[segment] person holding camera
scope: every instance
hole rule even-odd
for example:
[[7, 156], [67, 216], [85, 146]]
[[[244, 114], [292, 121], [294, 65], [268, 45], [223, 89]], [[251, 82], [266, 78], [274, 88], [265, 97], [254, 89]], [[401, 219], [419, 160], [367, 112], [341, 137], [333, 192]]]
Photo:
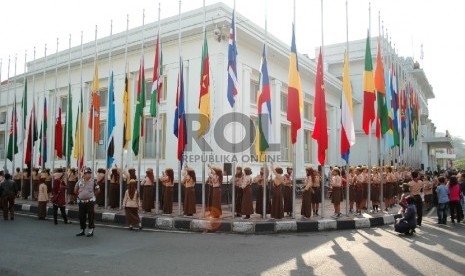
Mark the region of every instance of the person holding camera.
[[51, 201], [53, 205], [53, 212], [54, 224], [57, 225], [58, 223], [57, 221], [58, 209], [60, 209], [61, 215], [65, 224], [71, 223], [68, 220], [65, 209], [66, 205], [65, 195], [67, 186], [63, 179], [64, 175], [63, 170], [60, 168], [56, 170], [53, 176], [53, 183], [51, 195]]

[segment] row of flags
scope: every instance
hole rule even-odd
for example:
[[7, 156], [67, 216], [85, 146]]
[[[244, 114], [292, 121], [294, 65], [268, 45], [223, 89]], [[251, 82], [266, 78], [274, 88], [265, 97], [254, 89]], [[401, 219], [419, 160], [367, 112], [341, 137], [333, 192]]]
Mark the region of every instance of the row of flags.
[[[410, 147], [414, 144], [418, 134], [418, 99], [411, 84], [402, 77], [399, 91], [399, 79], [394, 62], [385, 71], [379, 40], [375, 73], [373, 69], [369, 32], [366, 43], [363, 91], [363, 109], [362, 128], [368, 136], [375, 122], [375, 133], [377, 138], [384, 138], [389, 149], [402, 144], [401, 138], [408, 137]], [[67, 112], [63, 131], [61, 106], [58, 104], [55, 122], [55, 142], [54, 149], [58, 157], [66, 160], [69, 167], [72, 153], [80, 167], [84, 165], [84, 112], [82, 87], [80, 94], [74, 137], [72, 130], [73, 119], [71, 89], [70, 83], [68, 87]], [[125, 81], [123, 97], [123, 148], [128, 149], [130, 141], [134, 155], [139, 156], [140, 143], [144, 135], [143, 112], [145, 105], [145, 78], [144, 57], [142, 54], [140, 62], [136, 99], [136, 105], [131, 140], [131, 126], [129, 72], [125, 72]], [[267, 60], [266, 45], [264, 43], [260, 68], [259, 90], [257, 94], [257, 108], [258, 112], [257, 127], [256, 153], [262, 161], [272, 141], [272, 103]], [[295, 30], [293, 24], [289, 64], [287, 112], [287, 119], [290, 123], [290, 136], [292, 144], [296, 144], [298, 130], [302, 127], [301, 116], [303, 109], [303, 99], [295, 37]], [[312, 137], [318, 144], [317, 155], [319, 164], [324, 166], [328, 147], [328, 136], [322, 50], [320, 47], [317, 64], [314, 105], [314, 126]], [[355, 144], [354, 115], [350, 77], [348, 52], [344, 56], [343, 81], [341, 97], [341, 158], [349, 163], [350, 147]], [[211, 121], [210, 98], [210, 70], [207, 38], [204, 32], [200, 73], [199, 109], [200, 117], [200, 127], [197, 133], [199, 137], [205, 135]], [[183, 73], [183, 61], [180, 56], [176, 98], [176, 106], [173, 127], [174, 135], [178, 138], [177, 157], [182, 164], [184, 151], [187, 141], [185, 110], [185, 97]], [[35, 105], [35, 101], [30, 115], [25, 160], [26, 165], [31, 163], [32, 148], [37, 140], [41, 139], [39, 164], [46, 163], [47, 103], [45, 99], [40, 135], [38, 137]], [[238, 91], [235, 11], [233, 11], [228, 46], [228, 60], [227, 73], [228, 77], [227, 96], [229, 104], [233, 109]], [[160, 103], [163, 79], [162, 53], [159, 30], [155, 48], [153, 83], [151, 89], [150, 116], [158, 118], [158, 107]], [[115, 102], [113, 73], [111, 71], [108, 92], [109, 101], [106, 144], [107, 155], [107, 168], [111, 167], [114, 161], [115, 145]], [[98, 73], [98, 65], [96, 60], [92, 88], [92, 96], [88, 126], [92, 131], [92, 142], [98, 144], [100, 137], [100, 91]], [[16, 125], [17, 120], [15, 103], [13, 112], [7, 158], [11, 160], [18, 151], [17, 144], [13, 145], [18, 131]], [[27, 91], [27, 82], [25, 78], [22, 108], [24, 113], [22, 130], [26, 131]]]

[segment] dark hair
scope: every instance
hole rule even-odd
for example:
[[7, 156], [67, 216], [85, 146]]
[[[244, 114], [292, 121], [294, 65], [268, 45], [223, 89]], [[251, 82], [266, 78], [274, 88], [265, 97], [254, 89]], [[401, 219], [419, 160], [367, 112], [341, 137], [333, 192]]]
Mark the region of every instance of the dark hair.
[[418, 178], [418, 171], [414, 171], [411, 173], [412, 177], [412, 178], [416, 179], [414, 178]]
[[407, 200], [407, 204], [414, 204], [415, 202], [415, 198], [411, 196], [409, 196], [408, 198], [407, 196], [406, 202]]
[[20, 168], [18, 166], [16, 169], [16, 172], [20, 172]]
[[280, 167], [279, 167], [275, 169], [276, 173], [281, 174], [283, 173], [283, 169]]
[[11, 175], [8, 173], [5, 174], [5, 179], [7, 180], [11, 179]]
[[166, 175], [167, 175], [170, 182], [173, 183], [174, 183], [174, 173], [173, 169], [169, 168], [168, 167], [165, 171]]
[[452, 187], [458, 184], [458, 181], [456, 175], [452, 175], [449, 180], [449, 185]]
[[438, 179], [439, 183], [440, 183], [444, 184], [445, 182], [445, 177], [444, 176], [440, 176]]
[[196, 175], [194, 170], [189, 169], [188, 171], [187, 169], [187, 173], [191, 178], [194, 184], [195, 182], [196, 184]]

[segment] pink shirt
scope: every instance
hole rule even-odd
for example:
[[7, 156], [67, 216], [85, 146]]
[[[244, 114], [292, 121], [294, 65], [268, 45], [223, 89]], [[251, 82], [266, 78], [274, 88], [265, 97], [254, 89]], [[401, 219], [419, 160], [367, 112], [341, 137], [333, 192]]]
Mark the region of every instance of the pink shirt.
[[456, 184], [455, 186], [449, 186], [450, 193], [449, 196], [450, 201], [460, 201], [460, 184]]

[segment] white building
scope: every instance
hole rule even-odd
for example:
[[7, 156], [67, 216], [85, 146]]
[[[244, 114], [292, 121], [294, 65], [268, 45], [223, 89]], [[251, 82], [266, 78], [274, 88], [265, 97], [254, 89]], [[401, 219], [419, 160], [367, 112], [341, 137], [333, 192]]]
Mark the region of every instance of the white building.
[[[239, 14], [236, 20], [238, 57], [237, 66], [239, 89], [234, 110], [229, 105], [226, 94], [227, 86], [228, 40], [232, 9], [220, 3], [206, 7], [206, 28], [210, 60], [212, 125], [205, 137], [206, 142], [212, 146], [213, 152], [206, 154], [214, 157], [216, 165], [230, 161], [232, 154], [221, 149], [213, 135], [213, 129], [223, 130], [230, 142], [235, 131], [237, 142], [250, 132], [245, 122], [233, 131], [233, 126], [220, 117], [233, 111], [244, 114], [254, 121], [257, 115], [256, 100], [262, 49], [265, 38], [265, 31]], [[150, 94], [152, 80], [155, 43], [158, 30], [158, 21], [111, 36], [98, 39], [97, 44], [99, 76], [101, 100], [101, 127], [100, 142], [95, 152], [96, 167], [105, 167], [105, 146], [107, 111], [107, 93], [110, 50], [114, 80], [116, 111], [116, 134], [115, 163], [120, 167], [122, 155], [125, 165], [137, 167], [138, 160], [130, 150], [122, 153], [122, 96], [124, 85], [126, 47], [130, 74], [131, 108], [134, 113], [138, 73], [143, 44], [146, 82], [145, 135], [143, 139], [141, 172], [150, 167], [155, 168], [155, 119], [149, 116]], [[79, 46], [27, 63], [27, 73], [10, 78], [9, 82], [4, 81], [0, 89], [1, 96], [0, 119], [5, 118], [6, 123], [0, 124], [0, 159], [5, 160], [6, 142], [14, 94], [20, 111], [24, 80], [28, 79], [28, 117], [35, 96], [39, 124], [42, 117], [44, 95], [48, 101], [48, 140], [52, 142], [48, 147], [47, 167], [52, 167], [52, 160], [55, 99], [61, 102], [64, 119], [67, 111], [66, 103], [69, 65], [73, 104], [73, 119], [75, 124], [81, 86], [84, 96], [85, 123], [88, 119], [90, 92], [94, 70], [95, 42], [83, 44], [83, 53]], [[177, 140], [173, 133], [173, 125], [179, 64], [178, 49], [178, 16], [161, 20], [161, 37], [163, 46], [164, 88], [160, 109], [161, 119], [159, 123], [161, 148], [160, 169], [170, 167], [177, 171]], [[271, 154], [280, 157], [280, 166], [291, 166], [292, 146], [290, 142], [290, 126], [286, 118], [288, 73], [291, 37], [283, 43], [268, 33], [267, 37], [268, 57], [268, 66], [271, 88], [274, 142], [280, 144], [279, 152]], [[184, 78], [187, 113], [198, 113], [201, 59], [203, 38], [204, 10], [198, 9], [182, 14], [181, 29], [182, 42], [181, 53], [184, 63]], [[326, 68], [325, 79], [329, 142], [327, 164], [343, 164], [339, 153], [341, 80], [343, 55], [345, 44], [326, 46], [324, 48]], [[316, 68], [315, 61], [303, 55], [298, 55], [300, 73], [304, 95], [303, 127], [299, 132], [297, 147], [297, 176], [303, 176], [305, 165], [317, 166], [316, 144], [311, 137], [313, 126], [313, 104]], [[351, 42], [350, 53], [357, 142], [350, 154], [354, 164], [366, 164], [367, 140], [360, 130], [361, 112], [364, 41]], [[236, 148], [238, 164], [251, 167], [256, 174], [261, 164], [250, 160], [250, 153], [255, 151], [251, 141], [250, 148]], [[434, 97], [432, 90], [422, 86], [423, 96], [422, 131], [426, 134], [434, 131], [427, 116], [427, 99]], [[91, 146], [91, 132], [87, 131], [85, 159], [87, 165], [92, 165]], [[425, 138], [423, 144], [428, 146], [428, 153], [422, 155], [422, 164], [434, 164], [434, 152], [430, 150]], [[192, 150], [184, 152], [189, 159], [203, 154], [195, 143], [190, 142]], [[15, 168], [23, 161], [22, 146], [15, 158]], [[188, 163], [201, 175], [201, 161]], [[55, 159], [55, 167], [64, 166], [66, 161]], [[39, 148], [36, 143], [34, 164], [37, 164]], [[420, 84], [428, 83], [423, 74]], [[12, 168], [11, 161], [5, 161], [8, 169]], [[372, 151], [372, 160], [376, 160], [376, 151]], [[374, 58], [376, 44], [372, 43]], [[70, 164], [77, 164], [74, 158]]]

